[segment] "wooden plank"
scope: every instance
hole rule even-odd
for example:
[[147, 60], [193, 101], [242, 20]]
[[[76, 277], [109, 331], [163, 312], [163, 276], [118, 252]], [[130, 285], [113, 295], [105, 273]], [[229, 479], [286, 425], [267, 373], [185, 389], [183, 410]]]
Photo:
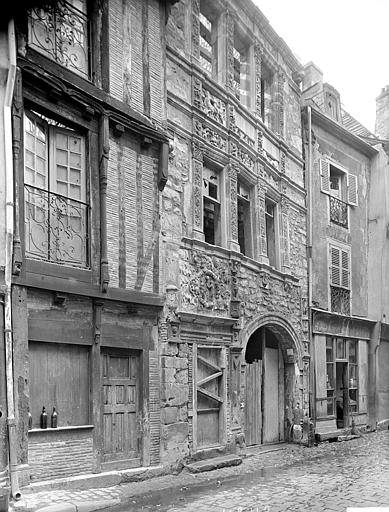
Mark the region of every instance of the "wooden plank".
[[210, 362], [210, 361], [199, 355], [197, 355], [197, 361], [202, 363], [203, 365], [216, 372], [220, 372], [222, 371], [221, 367], [217, 366], [214, 364]]
[[[315, 365], [315, 376], [316, 386], [315, 384], [316, 397], [327, 397], [327, 384], [326, 351], [326, 336], [320, 335], [315, 335], [314, 341]], [[320, 402], [316, 401], [316, 409], [317, 417], [323, 417], [327, 416], [327, 401]]]
[[223, 374], [222, 372], [218, 372], [218, 373], [213, 374], [198, 381], [197, 385], [200, 386], [201, 386], [206, 383], [219, 377], [223, 376]]
[[43, 313], [37, 318], [30, 317], [28, 321], [28, 337], [30, 341], [52, 342], [85, 345], [93, 345], [93, 330], [90, 322], [83, 322], [79, 320], [76, 323], [75, 320], [50, 318], [50, 313], [45, 314]]
[[278, 406], [279, 400], [278, 377], [278, 349], [266, 347], [265, 352], [265, 359], [266, 375], [264, 383], [264, 409], [263, 442], [279, 442], [279, 411]]
[[200, 393], [205, 396], [218, 402], [219, 403], [223, 403], [223, 399], [208, 390], [206, 390], [203, 388], [198, 387], [197, 390]]

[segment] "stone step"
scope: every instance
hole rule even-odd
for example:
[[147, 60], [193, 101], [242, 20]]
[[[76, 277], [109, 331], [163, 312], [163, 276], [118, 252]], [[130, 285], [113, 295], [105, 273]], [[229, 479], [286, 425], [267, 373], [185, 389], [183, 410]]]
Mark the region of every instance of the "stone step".
[[242, 457], [235, 455], [227, 455], [213, 458], [205, 460], [197, 461], [189, 464], [185, 466], [189, 472], [194, 473], [198, 473], [215, 470], [220, 468], [240, 465], [242, 462]]

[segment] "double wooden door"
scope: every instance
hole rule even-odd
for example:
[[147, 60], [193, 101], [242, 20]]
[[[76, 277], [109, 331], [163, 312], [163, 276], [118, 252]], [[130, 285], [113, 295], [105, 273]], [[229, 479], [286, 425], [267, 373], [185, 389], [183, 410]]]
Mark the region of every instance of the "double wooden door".
[[107, 349], [102, 354], [103, 416], [103, 462], [125, 461], [126, 468], [140, 465], [140, 446], [139, 395], [140, 391], [139, 380], [139, 354], [135, 351], [116, 351]]

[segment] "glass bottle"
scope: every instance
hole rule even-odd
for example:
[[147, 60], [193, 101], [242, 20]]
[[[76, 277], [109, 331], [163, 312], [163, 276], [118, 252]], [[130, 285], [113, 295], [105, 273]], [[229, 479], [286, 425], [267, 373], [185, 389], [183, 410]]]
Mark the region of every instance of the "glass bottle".
[[47, 429], [47, 415], [44, 405], [42, 408], [42, 412], [40, 416], [40, 428], [43, 429]]
[[29, 408], [28, 411], [28, 430], [31, 430], [32, 428], [32, 416]]
[[51, 417], [51, 428], [57, 428], [57, 425], [58, 415], [56, 411], [55, 407], [53, 407], [53, 411]]

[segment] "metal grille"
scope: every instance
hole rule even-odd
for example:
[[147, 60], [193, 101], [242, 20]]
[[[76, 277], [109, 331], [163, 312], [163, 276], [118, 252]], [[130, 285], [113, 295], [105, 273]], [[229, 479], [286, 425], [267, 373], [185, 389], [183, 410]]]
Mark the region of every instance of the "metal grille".
[[346, 228], [348, 227], [348, 212], [347, 203], [344, 202], [335, 197], [330, 196], [330, 220], [334, 223]]
[[338, 287], [332, 286], [330, 287], [331, 293], [331, 311], [334, 312], [349, 316], [350, 314], [350, 290]]

